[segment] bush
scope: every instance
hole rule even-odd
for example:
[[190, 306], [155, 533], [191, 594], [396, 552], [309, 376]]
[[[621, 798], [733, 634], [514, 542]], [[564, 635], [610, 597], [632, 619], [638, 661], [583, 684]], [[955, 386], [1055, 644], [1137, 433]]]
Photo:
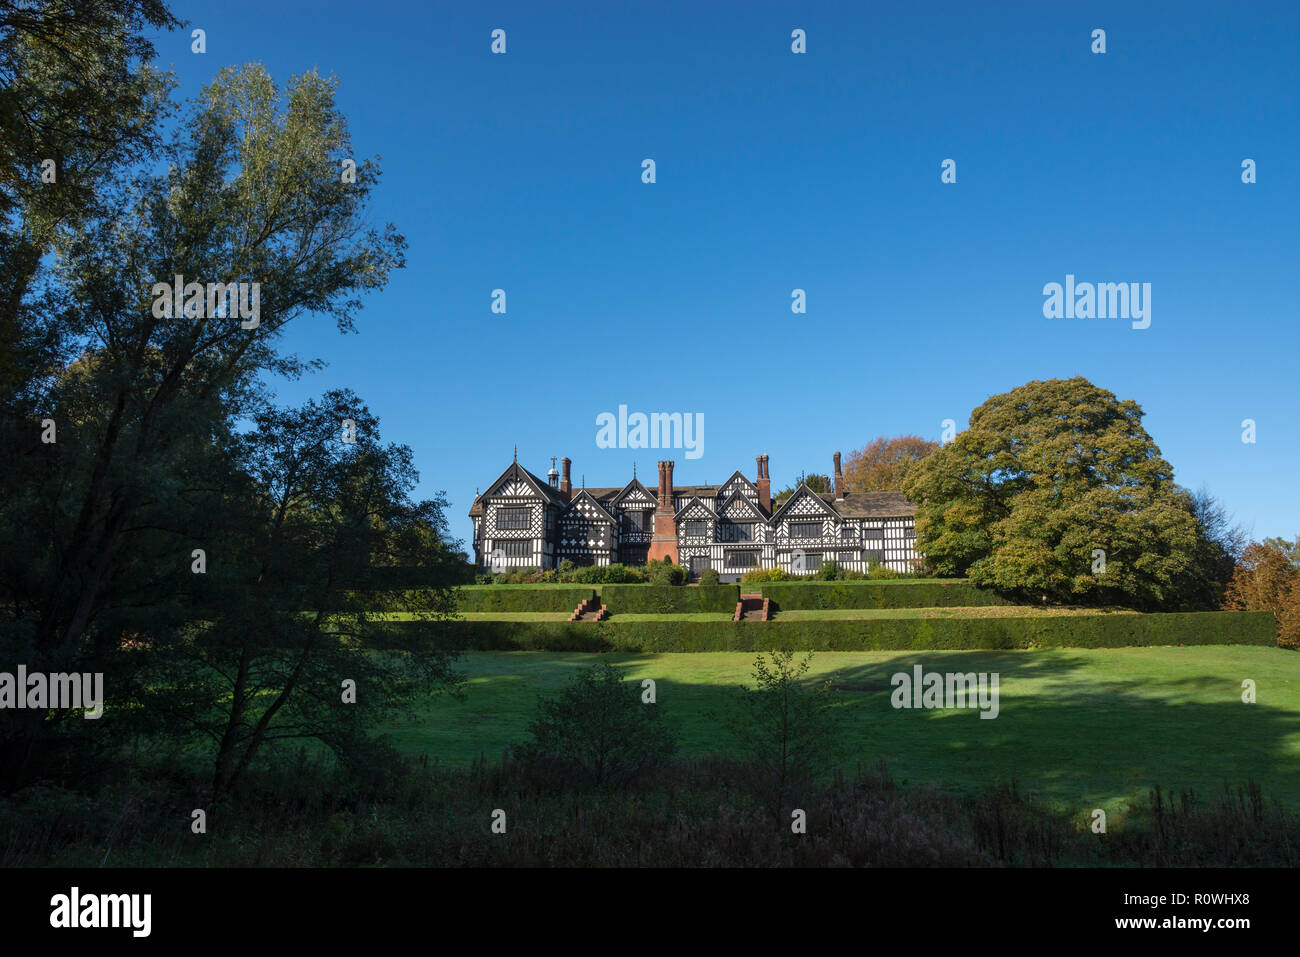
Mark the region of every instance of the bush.
[[465, 586], [458, 590], [458, 610], [462, 612], [514, 612], [525, 611], [546, 612], [573, 611], [580, 603], [594, 596], [594, 588], [575, 586], [540, 585], [534, 588], [521, 587], [505, 588], [498, 585], [483, 586]]
[[662, 564], [656, 563], [651, 566], [651, 581], [657, 585], [664, 585], [679, 586], [685, 584], [688, 576], [686, 569], [681, 566], [673, 564], [666, 559]]
[[739, 588], [735, 585], [701, 585], [697, 587], [687, 588], [663, 585], [610, 585], [601, 589], [601, 598], [612, 614], [688, 614], [714, 612], [733, 612], [739, 599]]
[[1063, 617], [995, 618], [878, 619], [869, 621], [805, 620], [758, 622], [706, 621], [605, 621], [600, 623], [460, 621], [440, 625], [432, 622], [388, 622], [383, 627], [393, 647], [419, 646], [444, 635], [459, 647], [477, 650], [505, 650], [663, 652], [795, 650], [838, 651], [881, 650], [984, 650], [1065, 647], [1083, 648], [1192, 645], [1274, 645], [1274, 616], [1263, 612], [1176, 613], [1085, 615]]
[[576, 777], [593, 786], [626, 786], [644, 770], [670, 757], [676, 746], [671, 730], [661, 723], [659, 705], [643, 703], [639, 684], [624, 679], [621, 671], [604, 662], [580, 670], [558, 696], [540, 700], [537, 718], [529, 728], [535, 740], [517, 749], [517, 756], [525, 762], [550, 761], [571, 767], [577, 774], [564, 776], [570, 780]]
[[715, 568], [709, 567], [701, 572], [700, 581], [700, 586], [714, 586], [719, 584], [719, 573]]
[[838, 563], [834, 560], [823, 560], [817, 570], [814, 577], [819, 580], [830, 581], [844, 578], [844, 571]]
[[837, 582], [804, 581], [766, 583], [761, 589], [763, 596], [771, 599], [782, 610], [820, 609], [906, 608], [1004, 605], [1011, 604], [993, 591], [977, 587], [963, 580], [947, 582], [883, 582], [877, 581]]
[[777, 582], [791, 580], [791, 576], [778, 566], [771, 568], [753, 568], [742, 575], [741, 581], [747, 583]]

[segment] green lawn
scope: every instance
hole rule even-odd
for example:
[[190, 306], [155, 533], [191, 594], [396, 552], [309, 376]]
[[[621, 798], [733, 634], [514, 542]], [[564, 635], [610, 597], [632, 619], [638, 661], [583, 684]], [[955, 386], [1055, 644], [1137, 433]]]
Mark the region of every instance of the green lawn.
[[[1238, 646], [1013, 651], [819, 653], [813, 657], [812, 674], [835, 681], [840, 765], [871, 764], [884, 756], [898, 782], [972, 789], [1016, 779], [1021, 788], [1060, 806], [1114, 809], [1155, 785], [1211, 792], [1255, 778], [1268, 796], [1300, 809], [1300, 654], [1273, 648]], [[485, 652], [466, 655], [461, 667], [471, 678], [464, 703], [443, 697], [426, 704], [416, 717], [391, 728], [398, 748], [462, 766], [482, 751], [494, 760], [508, 744], [526, 739], [538, 694], [554, 692], [576, 670], [598, 659], [581, 653]], [[729, 751], [729, 744], [708, 714], [726, 706], [726, 688], [749, 682], [753, 655], [740, 652], [648, 655], [609, 654], [603, 658], [625, 668], [630, 679], [654, 678], [664, 718], [678, 730], [685, 753]], [[999, 672], [1001, 712], [996, 720], [980, 719], [976, 710], [926, 711], [892, 709], [890, 675], [916, 664], [941, 672]], [[1241, 703], [1241, 681], [1250, 677], [1257, 683], [1258, 704]]]

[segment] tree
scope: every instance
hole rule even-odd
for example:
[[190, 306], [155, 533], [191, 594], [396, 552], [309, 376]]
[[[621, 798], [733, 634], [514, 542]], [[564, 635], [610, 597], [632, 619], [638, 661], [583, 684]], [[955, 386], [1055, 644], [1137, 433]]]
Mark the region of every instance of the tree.
[[938, 443], [913, 434], [889, 438], [876, 438], [862, 448], [851, 453], [844, 468], [845, 490], [855, 492], [886, 491], [901, 491], [905, 476], [914, 463], [928, 456], [940, 447]]
[[1227, 586], [1249, 540], [1243, 529], [1234, 523], [1223, 504], [1206, 489], [1193, 493], [1182, 489], [1185, 505], [1196, 521], [1197, 541], [1192, 568], [1186, 577], [1183, 591], [1183, 604], [1190, 608], [1209, 610], [1218, 609], [1223, 603]]
[[801, 472], [793, 484], [778, 492], [774, 498], [779, 499], [785, 499], [792, 495], [798, 489], [801, 484], [807, 484], [811, 491], [821, 494], [830, 492], [832, 487], [830, 478], [823, 474]]
[[53, 343], [39, 333], [47, 325], [29, 314], [27, 299], [48, 267], [45, 257], [56, 244], [60, 226], [78, 219], [92, 206], [99, 187], [131, 163], [153, 154], [156, 124], [166, 113], [171, 79], [148, 66], [154, 52], [142, 31], [180, 26], [162, 2], [147, 0], [0, 0], [0, 223], [0, 395], [21, 392]]
[[1080, 378], [1035, 381], [990, 399], [973, 411], [968, 429], [908, 471], [903, 491], [917, 506], [917, 547], [941, 575], [967, 575], [974, 582], [1027, 596], [1045, 595], [1060, 600], [1131, 604], [1141, 607], [1167, 607], [1185, 601], [1197, 562], [1198, 524], [1185, 494], [1174, 483], [1172, 469], [1142, 425], [1142, 408]]
[[[387, 654], [377, 651], [382, 612], [399, 610], [435, 622], [455, 615], [451, 560], [439, 586], [400, 593], [356, 590], [377, 561], [385, 561], [394, 542], [409, 537], [417, 542], [426, 524], [444, 530], [440, 502], [413, 503], [408, 497], [417, 480], [409, 448], [380, 442], [378, 421], [351, 391], [334, 391], [295, 410], [264, 409], [255, 416], [252, 428], [234, 438], [233, 459], [238, 468], [224, 494], [220, 521], [207, 528], [212, 567], [200, 580], [189, 625], [172, 643], [156, 642], [143, 677], [144, 699], [166, 729], [199, 731], [215, 744], [212, 792], [217, 799], [229, 792], [268, 742], [309, 738], [320, 740], [346, 761], [365, 748], [368, 731], [413, 697], [458, 685], [446, 645]], [[346, 420], [356, 426], [347, 441], [340, 426]]]
[[[156, 153], [171, 169], [159, 172], [148, 162], [100, 186], [81, 215], [61, 226], [58, 264], [40, 293], [23, 292], [22, 388], [6, 397], [3, 425], [14, 468], [6, 471], [0, 521], [21, 536], [0, 560], [5, 615], [0, 653], [25, 660], [33, 671], [112, 670], [117, 637], [142, 607], [140, 594], [165, 595], [156, 585], [176, 578], [179, 556], [190, 554], [197, 503], [210, 498], [214, 468], [237, 422], [264, 404], [262, 378], [267, 372], [295, 376], [313, 365], [279, 352], [276, 345], [287, 324], [304, 315], [330, 315], [343, 333], [350, 330], [363, 293], [384, 287], [391, 270], [403, 266], [404, 241], [391, 224], [377, 230], [367, 222], [366, 205], [380, 174], [371, 161], [358, 162], [356, 182], [341, 182], [340, 158], [355, 156], [344, 117], [334, 108], [334, 82], [312, 72], [295, 78], [281, 91], [261, 67], [222, 70]], [[260, 321], [250, 328], [221, 306], [170, 317], [156, 308], [154, 286], [179, 274], [189, 283], [259, 283]], [[0, 787], [14, 786], [24, 775], [43, 725], [40, 714], [21, 712], [0, 731]], [[36, 425], [48, 417], [58, 428], [57, 444], [42, 444]], [[147, 614], [162, 617], [167, 609], [154, 605]]]
[[829, 683], [811, 688], [805, 679], [813, 656], [808, 652], [796, 663], [793, 651], [786, 650], [757, 655], [752, 671], [756, 687], [741, 689], [735, 709], [719, 718], [748, 759], [753, 777], [752, 785], [757, 797], [778, 824], [786, 820], [799, 794], [806, 794], [829, 754], [831, 735]]
[[526, 761], [550, 759], [576, 774], [584, 783], [597, 787], [625, 785], [646, 769], [668, 758], [677, 749], [674, 734], [661, 721], [658, 704], [642, 702], [643, 692], [637, 683], [625, 680], [620, 670], [604, 662], [580, 670], [556, 697], [540, 699], [537, 719], [529, 726], [534, 740], [518, 749], [519, 756]]
[[1224, 610], [1268, 611], [1273, 613], [1278, 621], [1279, 645], [1300, 649], [1300, 537], [1293, 541], [1276, 538], [1251, 543], [1244, 550], [1226, 590], [1223, 606]]

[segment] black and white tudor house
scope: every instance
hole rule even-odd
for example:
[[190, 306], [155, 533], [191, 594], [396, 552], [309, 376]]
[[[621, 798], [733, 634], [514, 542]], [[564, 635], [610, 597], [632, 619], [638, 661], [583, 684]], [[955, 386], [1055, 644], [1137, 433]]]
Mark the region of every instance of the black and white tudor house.
[[571, 488], [569, 458], [561, 459], [562, 474], [552, 465], [544, 482], [515, 461], [475, 499], [470, 511], [476, 564], [483, 571], [555, 567], [565, 558], [578, 565], [639, 564], [668, 558], [687, 567], [695, 578], [708, 566], [717, 570], [722, 581], [735, 581], [748, 569], [779, 567], [795, 574], [815, 572], [823, 560], [834, 560], [847, 569], [863, 571], [875, 563], [902, 572], [915, 567], [915, 506], [899, 492], [845, 492], [839, 452], [834, 455], [834, 493], [816, 493], [804, 483], [782, 502], [771, 503], [768, 455], [758, 456], [756, 482], [737, 471], [720, 486], [674, 486], [672, 461], [660, 462], [657, 489], [648, 489], [634, 477], [622, 488]]

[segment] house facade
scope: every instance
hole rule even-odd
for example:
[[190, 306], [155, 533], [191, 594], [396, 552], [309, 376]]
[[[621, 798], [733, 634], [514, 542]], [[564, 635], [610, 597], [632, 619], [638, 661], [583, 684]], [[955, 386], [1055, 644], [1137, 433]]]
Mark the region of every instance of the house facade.
[[544, 481], [515, 461], [476, 498], [469, 512], [473, 525], [473, 547], [477, 566], [484, 572], [526, 568], [550, 569], [567, 559], [578, 565], [642, 564], [667, 558], [688, 568], [694, 578], [711, 566], [723, 581], [735, 581], [752, 568], [781, 568], [793, 574], [813, 574], [822, 562], [833, 560], [848, 569], [863, 571], [876, 564], [899, 571], [912, 571], [920, 557], [915, 551], [915, 506], [899, 492], [845, 492], [840, 453], [834, 453], [834, 492], [817, 493], [803, 483], [782, 502], [771, 501], [768, 455], [757, 456], [754, 481], [737, 471], [720, 485], [675, 485], [673, 461], [659, 461], [656, 487], [648, 488], [635, 477], [622, 487], [572, 489], [570, 458], [561, 459], [561, 472], [553, 464]]

